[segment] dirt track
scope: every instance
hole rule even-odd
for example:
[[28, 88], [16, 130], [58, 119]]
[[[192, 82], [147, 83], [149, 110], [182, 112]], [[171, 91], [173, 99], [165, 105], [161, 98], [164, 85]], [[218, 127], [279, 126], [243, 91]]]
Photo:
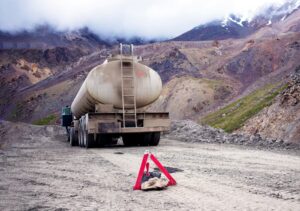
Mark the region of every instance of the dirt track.
[[[116, 147], [92, 149], [88, 150], [76, 147], [70, 147], [62, 135], [52, 136], [57, 127], [36, 127], [24, 125], [18, 126], [0, 127], [2, 149], [0, 148], [1, 157], [0, 170], [0, 210], [52, 210], [56, 209], [67, 210], [187, 210], [300, 210], [300, 160], [299, 151], [268, 151], [223, 144], [225, 145], [190, 143], [163, 139], [159, 147]], [[150, 149], [164, 165], [184, 170], [172, 174], [179, 184], [163, 191], [145, 192], [132, 190], [143, 153], [145, 149]]]

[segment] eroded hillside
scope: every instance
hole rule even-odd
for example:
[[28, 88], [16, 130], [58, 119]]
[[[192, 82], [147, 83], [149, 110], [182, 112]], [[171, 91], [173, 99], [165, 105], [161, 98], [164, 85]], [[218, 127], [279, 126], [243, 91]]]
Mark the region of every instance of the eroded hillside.
[[251, 134], [260, 134], [265, 137], [279, 138], [283, 140], [288, 140], [292, 142], [299, 143], [300, 141], [300, 65], [296, 70], [295, 74], [292, 75], [290, 80], [287, 84], [286, 89], [279, 95], [271, 106], [264, 109], [257, 115], [247, 121], [240, 131], [245, 132]]
[[[300, 12], [296, 11], [283, 21], [262, 27], [255, 33], [243, 39], [237, 39], [202, 41], [173, 41], [156, 43], [137, 46], [134, 51], [145, 59], [141, 62], [156, 70], [160, 75], [164, 83], [163, 92], [160, 98], [147, 109], [169, 111], [172, 118], [179, 119], [191, 118], [195, 120], [251, 92], [268, 84], [273, 84], [281, 82], [300, 64], [300, 26]], [[95, 66], [101, 64], [116, 47], [112, 47], [101, 44], [95, 45], [96, 40], [86, 35], [82, 36], [75, 34], [68, 34], [59, 39], [66, 43], [61, 46], [46, 45], [41, 49], [17, 49], [11, 50], [5, 49], [1, 50], [1, 88], [0, 116], [4, 119], [38, 123], [55, 123], [59, 118], [59, 113], [62, 106], [70, 104], [89, 70]]]

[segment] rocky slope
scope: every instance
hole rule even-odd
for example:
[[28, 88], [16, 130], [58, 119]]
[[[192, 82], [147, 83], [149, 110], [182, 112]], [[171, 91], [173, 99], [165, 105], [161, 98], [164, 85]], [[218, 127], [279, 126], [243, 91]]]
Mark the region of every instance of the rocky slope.
[[246, 122], [244, 126], [239, 130], [249, 134], [259, 134], [264, 137], [277, 138], [288, 140], [295, 143], [300, 143], [300, 66], [296, 68], [296, 72], [292, 75], [290, 80], [287, 85], [287, 88], [277, 97], [275, 101], [271, 106], [266, 108], [257, 115]]
[[[293, 32], [287, 30], [287, 26], [281, 23], [270, 27], [263, 28], [245, 39], [233, 39], [221, 41], [181, 42], [169, 42], [146, 45], [139, 47], [140, 53], [145, 58], [144, 62], [158, 71], [162, 77], [165, 83], [163, 94], [159, 100], [151, 107], [170, 111], [172, 117], [179, 119], [190, 118], [196, 119], [199, 115], [201, 116], [241, 96], [245, 93], [258, 89], [266, 84], [280, 82], [299, 65], [300, 51], [299, 46], [299, 31]], [[298, 26], [300, 18], [299, 12], [288, 17], [286, 20], [290, 27]], [[271, 35], [274, 33], [278, 34], [275, 36]]]
[[[263, 86], [267, 83], [275, 83], [285, 80], [285, 76], [291, 73], [300, 63], [300, 49], [299, 45], [300, 33], [300, 10], [294, 12], [282, 21], [264, 27], [246, 38], [240, 39], [230, 39], [219, 41], [214, 40], [206, 41], [171, 41], [141, 45], [136, 47], [136, 54], [144, 58], [143, 63], [155, 69], [162, 77], [164, 84], [163, 92], [160, 98], [147, 109], [169, 111], [172, 119], [184, 119], [188, 118], [196, 120], [211, 111], [215, 110], [250, 91]], [[70, 104], [89, 70], [95, 66], [102, 63], [107, 56], [116, 49], [116, 46], [110, 46], [103, 44], [92, 36], [84, 33], [74, 34], [61, 34], [54, 39], [49, 31], [49, 41], [45, 38], [47, 44], [38, 48], [19, 47], [12, 49], [1, 49], [0, 54], [1, 88], [0, 118], [17, 121], [35, 122], [46, 119], [54, 124], [59, 118], [59, 113], [62, 106]], [[8, 37], [4, 39], [20, 41], [20, 36]], [[48, 34], [43, 32], [41, 36], [36, 37], [44, 37]], [[26, 40], [31, 36], [27, 35], [22, 39]], [[59, 43], [51, 42], [58, 38]]]
[[63, 104], [69, 104], [75, 94], [68, 86], [76, 87], [78, 78], [82, 77], [84, 73], [102, 62], [105, 57], [107, 57], [106, 49], [111, 47], [87, 29], [82, 29], [77, 31], [65, 32], [59, 32], [55, 31], [48, 26], [42, 26], [31, 32], [25, 31], [15, 34], [0, 32], [0, 83], [1, 87], [0, 94], [0, 118], [31, 122], [50, 115], [55, 115], [53, 123], [57, 120], [59, 108]]
[[277, 138], [277, 137], [273, 138], [269, 138], [263, 137], [258, 134], [254, 134], [250, 135], [238, 133], [225, 133], [223, 130], [201, 125], [189, 120], [179, 120], [175, 121], [172, 121], [170, 131], [166, 136], [167, 138], [172, 139], [178, 140], [186, 142], [199, 143], [206, 143], [233, 144], [265, 148], [275, 148], [296, 149], [300, 149], [300, 143], [298, 142], [293, 143], [286, 139]]

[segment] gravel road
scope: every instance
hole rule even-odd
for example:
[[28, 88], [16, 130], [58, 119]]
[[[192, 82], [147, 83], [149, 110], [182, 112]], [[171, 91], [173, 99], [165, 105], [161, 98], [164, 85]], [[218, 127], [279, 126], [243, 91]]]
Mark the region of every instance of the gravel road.
[[[257, 149], [249, 147], [224, 144], [190, 143], [167, 139], [162, 139], [159, 147], [127, 147], [119, 146], [86, 150], [78, 147], [70, 147], [66, 141], [62, 130], [53, 126], [42, 127], [2, 122], [0, 126], [1, 143], [0, 148], [0, 210], [300, 210], [300, 151], [274, 149], [270, 150]], [[146, 149], [151, 151], [165, 166], [175, 168], [179, 171], [172, 173], [178, 184], [167, 188], [166, 190], [146, 192], [132, 190], [143, 154]]]

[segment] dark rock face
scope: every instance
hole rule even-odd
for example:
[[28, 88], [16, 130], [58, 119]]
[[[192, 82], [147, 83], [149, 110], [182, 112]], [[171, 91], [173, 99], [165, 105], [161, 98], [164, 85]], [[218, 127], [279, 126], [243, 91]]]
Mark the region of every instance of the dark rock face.
[[67, 48], [58, 47], [58, 48], [51, 49], [47, 49], [47, 50], [43, 52], [43, 60], [44, 58], [46, 62], [53, 65], [57, 65], [58, 63], [62, 64], [63, 63], [73, 62], [77, 60], [79, 58], [85, 54], [79, 50], [81, 49], [78, 49], [74, 50]]
[[[227, 66], [227, 71], [228, 69], [229, 74], [243, 82], [244, 85], [248, 85], [258, 78], [272, 72], [273, 68], [272, 55], [267, 55], [263, 57], [258, 56], [263, 54], [265, 53], [260, 52], [259, 53], [257, 48], [253, 48], [249, 50], [251, 51], [244, 52], [239, 55], [232, 60]], [[270, 57], [268, 58], [265, 57]]]
[[181, 53], [178, 49], [174, 49], [176, 50], [170, 52], [169, 55], [167, 55], [165, 59], [159, 62], [154, 62], [149, 65], [152, 68], [158, 72], [162, 79], [163, 83], [164, 83], [168, 81], [174, 76], [179, 77], [181, 76], [188, 75], [196, 77], [200, 77], [200, 75], [197, 68], [190, 63], [185, 55]]
[[232, 88], [229, 86], [221, 86], [216, 89], [216, 93], [214, 97], [215, 100], [224, 100], [232, 94]]
[[36, 63], [40, 64], [40, 66], [52, 67], [56, 67], [58, 65], [64, 65], [74, 62], [84, 55], [86, 55], [86, 53], [79, 48], [78, 48], [77, 48], [55, 47], [57, 48], [52, 48], [44, 50], [45, 49], [14, 49], [0, 50], [0, 58], [3, 57], [1, 58], [9, 57], [10, 61], [6, 61], [9, 63], [9, 62], [16, 63], [16, 59], [17, 60], [21, 58], [24, 59], [29, 62]]
[[294, 73], [291, 77], [291, 79], [288, 83], [288, 87], [282, 92], [280, 99], [280, 105], [283, 106], [295, 106], [300, 103], [300, 66], [298, 66], [295, 71], [295, 75]]
[[296, 59], [300, 54], [300, 48], [298, 48], [298, 41], [289, 41], [288, 39], [282, 40], [278, 39], [274, 39], [264, 43], [252, 43], [250, 47], [231, 59], [231, 61], [226, 65], [226, 69], [228, 74], [242, 82], [245, 87], [252, 83], [259, 78], [269, 74], [277, 71], [281, 68], [285, 68], [287, 64], [292, 63], [297, 64], [300, 62]]

